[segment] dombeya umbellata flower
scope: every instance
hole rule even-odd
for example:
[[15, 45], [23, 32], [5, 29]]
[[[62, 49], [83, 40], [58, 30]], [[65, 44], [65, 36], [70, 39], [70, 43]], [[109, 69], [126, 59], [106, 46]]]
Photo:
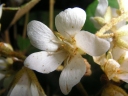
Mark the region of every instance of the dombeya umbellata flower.
[[37, 71], [43, 73], [48, 73], [53, 71], [57, 69], [59, 65], [63, 64], [62, 63], [63, 61], [64, 65], [64, 68], [60, 76], [59, 83], [61, 90], [64, 94], [68, 94], [74, 85], [76, 85], [80, 80], [85, 73], [86, 72], [86, 68], [85, 64], [84, 59], [81, 55], [86, 53], [92, 56], [98, 56], [103, 54], [109, 49], [110, 45], [106, 40], [99, 38], [93, 34], [86, 31], [81, 31], [86, 19], [86, 15], [85, 11], [80, 8], [75, 7], [77, 8], [69, 8], [64, 11], [60, 12], [56, 17], [55, 20], [55, 24], [58, 31], [56, 37], [55, 35], [46, 25], [38, 21], [32, 21], [28, 24], [27, 29], [27, 34], [29, 38], [32, 45], [39, 49], [44, 51], [34, 53], [28, 56], [24, 62], [24, 65], [29, 68]]

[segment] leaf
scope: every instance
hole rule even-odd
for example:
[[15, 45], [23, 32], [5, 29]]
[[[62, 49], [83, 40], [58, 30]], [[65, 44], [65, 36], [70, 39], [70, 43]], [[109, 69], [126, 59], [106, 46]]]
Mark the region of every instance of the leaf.
[[87, 7], [86, 12], [87, 16], [85, 24], [83, 28], [84, 29], [92, 33], [95, 33], [97, 29], [96, 29], [90, 19], [91, 16], [92, 18], [95, 14], [95, 10], [98, 4], [98, 1], [96, 0], [94, 2], [90, 4], [88, 8]]
[[27, 50], [28, 48], [31, 44], [30, 45], [30, 40], [28, 38], [24, 38], [20, 36], [18, 36], [17, 43], [18, 43], [18, 47], [19, 47], [21, 51]]
[[112, 6], [110, 7], [118, 9], [119, 7], [117, 0], [108, 0], [109, 6]]
[[40, 1], [38, 0], [31, 0], [31, 1], [20, 7], [12, 8], [14, 7], [7, 7], [3, 8], [3, 12], [1, 20], [1, 24], [2, 24], [1, 30], [4, 31], [8, 28], [10, 27], [18, 21], [16, 20], [18, 20], [25, 14], [33, 7]]

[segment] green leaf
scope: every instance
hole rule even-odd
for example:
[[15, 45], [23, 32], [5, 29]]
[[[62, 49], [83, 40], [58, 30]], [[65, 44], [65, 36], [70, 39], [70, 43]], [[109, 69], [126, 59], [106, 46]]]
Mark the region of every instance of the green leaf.
[[95, 10], [97, 6], [98, 2], [99, 1], [95, 0], [92, 4], [90, 4], [86, 10], [87, 17], [86, 20], [85, 24], [83, 28], [83, 29], [88, 31], [92, 33], [94, 33], [98, 30], [93, 26], [95, 25], [91, 22], [90, 17], [93, 17], [95, 13]]
[[30, 45], [30, 40], [28, 38], [24, 38], [20, 36], [18, 36], [17, 40], [18, 46], [22, 52], [23, 51], [24, 51], [28, 49], [31, 44]]
[[114, 8], [118, 9], [119, 7], [117, 0], [108, 0], [109, 6], [110, 6]]

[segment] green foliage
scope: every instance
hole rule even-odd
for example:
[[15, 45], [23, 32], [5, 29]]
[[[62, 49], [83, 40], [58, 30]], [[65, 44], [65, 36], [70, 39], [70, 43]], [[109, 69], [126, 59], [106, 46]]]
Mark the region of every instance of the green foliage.
[[26, 54], [30, 54], [38, 51], [40, 50], [32, 46], [29, 39], [28, 38], [24, 38], [19, 35], [17, 39], [17, 43], [20, 51]]
[[22, 51], [24, 51], [28, 49], [31, 44], [30, 45], [30, 40], [28, 38], [24, 38], [20, 36], [19, 35], [17, 41], [19, 49]]
[[109, 6], [112, 6], [110, 7], [118, 9], [119, 7], [117, 0], [108, 0]]
[[[86, 20], [85, 24], [83, 28], [83, 29], [93, 33], [95, 33], [97, 30], [94, 26], [90, 19], [90, 17], [94, 17], [95, 15], [95, 11], [98, 4], [98, 0], [96, 0], [91, 4], [90, 4], [86, 10], [87, 17]], [[118, 10], [119, 6], [117, 0], [108, 0], [109, 6], [111, 6], [113, 8], [117, 8]]]
[[97, 29], [96, 29], [90, 19], [90, 17], [93, 17], [95, 13], [95, 10], [97, 6], [98, 2], [99, 1], [95, 0], [92, 4], [90, 4], [86, 10], [87, 17], [86, 20], [85, 24], [83, 28], [83, 29], [93, 33], [95, 33]]

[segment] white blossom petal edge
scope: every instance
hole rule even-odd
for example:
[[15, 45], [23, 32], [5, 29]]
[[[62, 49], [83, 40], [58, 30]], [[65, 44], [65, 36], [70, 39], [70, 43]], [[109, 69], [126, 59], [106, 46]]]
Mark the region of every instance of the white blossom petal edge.
[[108, 6], [108, 0], [97, 0], [99, 1], [98, 6], [97, 6], [95, 15], [98, 16], [99, 16], [103, 17], [105, 13]]

